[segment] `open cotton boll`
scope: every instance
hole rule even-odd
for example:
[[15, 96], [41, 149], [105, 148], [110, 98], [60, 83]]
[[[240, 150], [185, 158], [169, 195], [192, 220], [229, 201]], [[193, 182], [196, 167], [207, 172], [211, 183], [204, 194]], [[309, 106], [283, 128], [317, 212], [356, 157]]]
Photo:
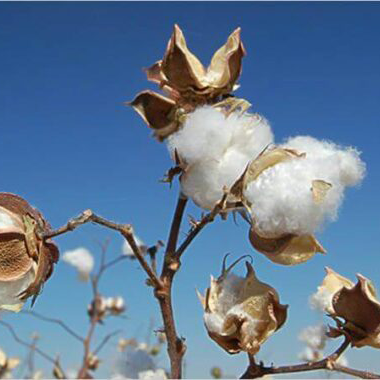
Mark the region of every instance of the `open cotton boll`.
[[79, 275], [79, 279], [86, 282], [89, 278], [89, 276], [94, 267], [94, 259], [90, 251], [82, 247], [69, 251], [66, 251], [63, 255], [62, 260], [77, 269]]
[[258, 115], [242, 114], [235, 112], [226, 117], [221, 111], [209, 106], [205, 106], [197, 109], [189, 115], [182, 129], [170, 136], [167, 146], [173, 155], [175, 149], [184, 163], [184, 174], [181, 180], [182, 190], [184, 194], [193, 199], [196, 204], [205, 209], [212, 209], [216, 202], [220, 200], [223, 194], [223, 187], [230, 188], [242, 173], [249, 162], [260, 154], [273, 140], [273, 134], [267, 121]]
[[[346, 186], [353, 185], [359, 182], [364, 175], [365, 167], [357, 152], [351, 148], [344, 150], [331, 143], [321, 142], [310, 137], [298, 137], [288, 141], [284, 147], [307, 153], [305, 157], [297, 158], [282, 162], [263, 171], [256, 180], [250, 183], [245, 191], [245, 196], [252, 204], [252, 216], [259, 231], [265, 234], [277, 236], [287, 233], [302, 234], [312, 234], [319, 229], [325, 220], [336, 220], [338, 209], [343, 199], [343, 193]], [[320, 202], [316, 202], [311, 191], [314, 180], [322, 180], [332, 185]]]

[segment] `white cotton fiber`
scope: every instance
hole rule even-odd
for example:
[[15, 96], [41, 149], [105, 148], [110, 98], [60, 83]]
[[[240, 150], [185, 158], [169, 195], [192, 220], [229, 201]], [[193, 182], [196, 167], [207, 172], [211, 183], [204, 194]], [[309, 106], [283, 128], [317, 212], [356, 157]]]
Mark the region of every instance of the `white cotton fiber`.
[[[282, 147], [294, 149], [306, 153], [305, 157], [292, 159], [278, 164], [265, 170], [261, 175], [246, 188], [245, 195], [252, 204], [252, 215], [258, 228], [263, 234], [277, 236], [285, 233], [306, 234], [311, 234], [318, 230], [325, 220], [334, 220], [337, 216], [337, 211], [343, 199], [343, 192], [345, 187], [354, 185], [360, 182], [365, 172], [365, 165], [360, 159], [357, 150], [350, 148], [342, 148], [332, 143], [317, 140], [313, 138], [300, 136], [288, 140]], [[313, 180], [322, 180], [332, 185], [322, 202], [318, 203], [314, 201], [311, 189]]]
[[189, 115], [182, 129], [168, 138], [168, 147], [173, 156], [175, 149], [186, 164], [185, 174], [182, 178], [182, 191], [202, 208], [211, 209], [222, 196], [224, 186], [230, 188], [243, 172], [248, 163], [264, 150], [273, 140], [273, 135], [267, 121], [257, 114], [241, 114], [237, 112], [233, 113], [227, 117], [221, 112], [210, 106], [205, 106], [197, 109]]

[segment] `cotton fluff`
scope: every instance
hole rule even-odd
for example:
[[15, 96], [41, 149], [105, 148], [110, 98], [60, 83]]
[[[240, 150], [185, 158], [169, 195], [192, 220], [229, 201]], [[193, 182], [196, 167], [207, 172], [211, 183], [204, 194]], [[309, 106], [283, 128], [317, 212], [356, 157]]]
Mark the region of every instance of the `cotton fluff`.
[[[223, 285], [218, 296], [218, 301], [215, 305], [215, 309], [214, 313], [204, 313], [204, 321], [209, 331], [217, 333], [221, 333], [223, 329], [223, 325], [227, 314], [236, 313], [237, 311], [239, 315], [242, 311], [240, 304], [236, 305], [238, 303], [238, 299], [239, 289], [243, 286], [244, 278], [235, 275], [231, 273], [224, 279]], [[249, 316], [249, 319], [252, 320], [252, 317]]]
[[[249, 184], [244, 195], [252, 204], [252, 215], [257, 227], [263, 234], [278, 236], [285, 233], [304, 234], [311, 234], [318, 230], [325, 220], [335, 220], [337, 216], [337, 211], [343, 199], [343, 193], [346, 186], [352, 186], [358, 184], [364, 176], [365, 166], [359, 157], [359, 153], [354, 148], [343, 148], [329, 142], [319, 140], [306, 136], [298, 136], [287, 141], [282, 147], [296, 150], [301, 153], [306, 153], [305, 157], [291, 159], [277, 164], [263, 171], [256, 180]], [[322, 180], [332, 185], [321, 202], [314, 202], [311, 189], [313, 180]]]
[[322, 350], [325, 346], [327, 338], [326, 333], [326, 327], [323, 325], [320, 325], [316, 326], [310, 326], [302, 330], [300, 334], [299, 335], [299, 339], [303, 342], [309, 347], [313, 349], [317, 349]]
[[79, 279], [86, 282], [89, 278], [89, 276], [94, 267], [94, 259], [90, 251], [82, 247], [78, 248], [73, 250], [67, 251], [63, 254], [62, 260], [72, 266], [77, 270], [79, 275]]
[[243, 172], [248, 163], [259, 155], [273, 140], [273, 135], [267, 121], [257, 114], [242, 114], [235, 112], [226, 117], [223, 113], [210, 106], [205, 106], [197, 109], [192, 113], [188, 115], [187, 119], [182, 128], [168, 138], [168, 147], [173, 157], [176, 150], [181, 159], [187, 165], [181, 181], [182, 191], [202, 208], [212, 209], [216, 202], [222, 198], [224, 185], [230, 188]]
[[299, 335], [299, 339], [304, 342], [306, 346], [302, 352], [298, 355], [300, 359], [304, 360], [308, 362], [314, 362], [321, 359], [323, 356], [323, 350], [325, 346], [327, 338], [326, 333], [326, 327], [322, 325], [317, 326], [310, 326], [301, 331]]
[[17, 312], [21, 310], [23, 304], [17, 296], [28, 288], [28, 287], [34, 280], [36, 272], [36, 265], [34, 264], [29, 271], [24, 274], [21, 278], [11, 281], [0, 281], [0, 303], [1, 309]]
[[[133, 251], [130, 245], [127, 240], [124, 240], [123, 244], [122, 249], [123, 254], [132, 258], [135, 256]], [[135, 241], [138, 247], [145, 253], [146, 249], [147, 248], [145, 244], [141, 239], [136, 236], [134, 236]]]
[[146, 371], [156, 371], [156, 365], [152, 357], [144, 350], [134, 347], [128, 346], [126, 350], [119, 358], [116, 363], [115, 369], [117, 373], [114, 375], [122, 376], [122, 378], [135, 379], [139, 378], [139, 374]]

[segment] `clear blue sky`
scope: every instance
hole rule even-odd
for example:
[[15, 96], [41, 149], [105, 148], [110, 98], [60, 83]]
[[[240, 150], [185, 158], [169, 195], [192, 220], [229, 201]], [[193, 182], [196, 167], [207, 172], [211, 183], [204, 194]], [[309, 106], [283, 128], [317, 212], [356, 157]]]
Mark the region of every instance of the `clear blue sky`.
[[[202, 320], [202, 311], [194, 291], [196, 287], [202, 290], [208, 286], [210, 274], [218, 275], [222, 257], [227, 251], [237, 256], [251, 252], [259, 277], [277, 288], [283, 303], [291, 304], [287, 325], [263, 347], [258, 357], [277, 364], [295, 362], [301, 347], [296, 335], [301, 328], [319, 322], [319, 316], [308, 308], [307, 299], [323, 278], [323, 267], [327, 265], [349, 277], [359, 272], [372, 279], [380, 288], [379, 264], [379, 203], [380, 169], [379, 165], [380, 27], [380, 3], [337, 3], [171, 2], [25, 3], [2, 2], [0, 8], [0, 190], [20, 194], [42, 210], [53, 226], [58, 226], [87, 208], [116, 221], [133, 223], [137, 232], [148, 244], [165, 238], [178, 190], [157, 182], [172, 164], [165, 148], [150, 137], [150, 132], [136, 113], [122, 104], [149, 85], [142, 70], [162, 57], [174, 23], [178, 23], [184, 31], [190, 47], [205, 63], [236, 26], [242, 26], [242, 37], [248, 54], [245, 58], [238, 96], [246, 98], [253, 104], [253, 110], [262, 113], [271, 122], [277, 141], [300, 133], [358, 147], [367, 165], [367, 175], [360, 189], [349, 189], [338, 221], [325, 229], [320, 238], [328, 253], [296, 267], [279, 267], [253, 252], [248, 242], [246, 226], [218, 221], [204, 231], [184, 257], [183, 266], [176, 280], [174, 297], [179, 333], [186, 337], [188, 345], [187, 374], [193, 377], [206, 377], [211, 366], [220, 364], [227, 374], [240, 374], [246, 363], [245, 355], [229, 356], [207, 337]], [[115, 323], [124, 329], [126, 337], [137, 334], [143, 339], [152, 315], [160, 326], [157, 306], [143, 283], [145, 277], [135, 262], [128, 262], [120, 266], [105, 279], [103, 288], [106, 295], [123, 294], [128, 304], [128, 320]], [[83, 309], [89, 298], [89, 289], [77, 282], [73, 270], [61, 262], [35, 306], [36, 311], [65, 319], [82, 332], [88, 323]], [[42, 336], [41, 346], [53, 353], [61, 352], [65, 367], [76, 365], [80, 359], [79, 348], [55, 326], [44, 324], [24, 316], [6, 316], [23, 338], [38, 329]], [[119, 236], [94, 226], [88, 226], [56, 240], [63, 251], [82, 245], [98, 254], [96, 240], [112, 237], [110, 255], [119, 254], [122, 241]], [[380, 370], [379, 352], [373, 349], [357, 349], [347, 354], [353, 366]], [[23, 350], [11, 340], [7, 331], [0, 330], [1, 346], [14, 354]], [[200, 211], [191, 205], [188, 212], [199, 217]], [[100, 333], [111, 330], [111, 324], [99, 329]], [[113, 352], [112, 344], [105, 357]]]

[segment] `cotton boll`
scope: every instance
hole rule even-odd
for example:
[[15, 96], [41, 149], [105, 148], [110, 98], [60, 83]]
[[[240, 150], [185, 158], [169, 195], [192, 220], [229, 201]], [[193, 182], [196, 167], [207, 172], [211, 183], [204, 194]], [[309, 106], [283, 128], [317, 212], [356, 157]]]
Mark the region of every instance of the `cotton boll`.
[[332, 179], [328, 174], [324, 176], [317, 170], [314, 162], [310, 162], [305, 157], [280, 163], [266, 170], [254, 181], [248, 185], [245, 195], [252, 204], [252, 215], [256, 222], [257, 228], [265, 234], [277, 236], [285, 233], [304, 234], [312, 234], [322, 223], [326, 219], [335, 220], [336, 212], [342, 197], [342, 186], [336, 182], [327, 193], [322, 203], [316, 203], [313, 198], [311, 188], [313, 179], [322, 179], [330, 183]]
[[79, 275], [79, 279], [83, 281], [87, 281], [89, 279], [89, 275], [94, 267], [94, 259], [90, 251], [85, 248], [81, 247], [70, 251], [66, 251], [63, 255], [62, 260], [77, 269]]
[[[335, 144], [308, 137], [300, 136], [286, 141], [283, 147], [306, 153], [305, 157], [289, 159], [267, 169], [259, 175], [257, 179], [249, 184], [245, 192], [245, 196], [252, 204], [252, 216], [255, 221], [257, 229], [267, 236], [278, 236], [285, 233], [304, 234], [311, 234], [320, 229], [326, 220], [332, 221], [336, 219], [338, 209], [343, 199], [344, 186], [353, 185], [359, 182], [364, 175], [365, 167], [356, 150], [340, 148]], [[316, 202], [311, 191], [314, 180], [321, 180], [331, 185], [321, 202]]]
[[227, 116], [213, 107], [206, 106], [199, 108], [189, 115], [182, 129], [169, 138], [169, 150], [173, 153], [175, 149], [184, 163], [184, 174], [181, 179], [182, 191], [198, 205], [206, 209], [212, 209], [222, 196], [224, 187], [230, 188], [241, 175], [250, 161], [260, 154], [265, 147], [273, 141], [273, 136], [268, 122], [258, 115], [233, 113]]

